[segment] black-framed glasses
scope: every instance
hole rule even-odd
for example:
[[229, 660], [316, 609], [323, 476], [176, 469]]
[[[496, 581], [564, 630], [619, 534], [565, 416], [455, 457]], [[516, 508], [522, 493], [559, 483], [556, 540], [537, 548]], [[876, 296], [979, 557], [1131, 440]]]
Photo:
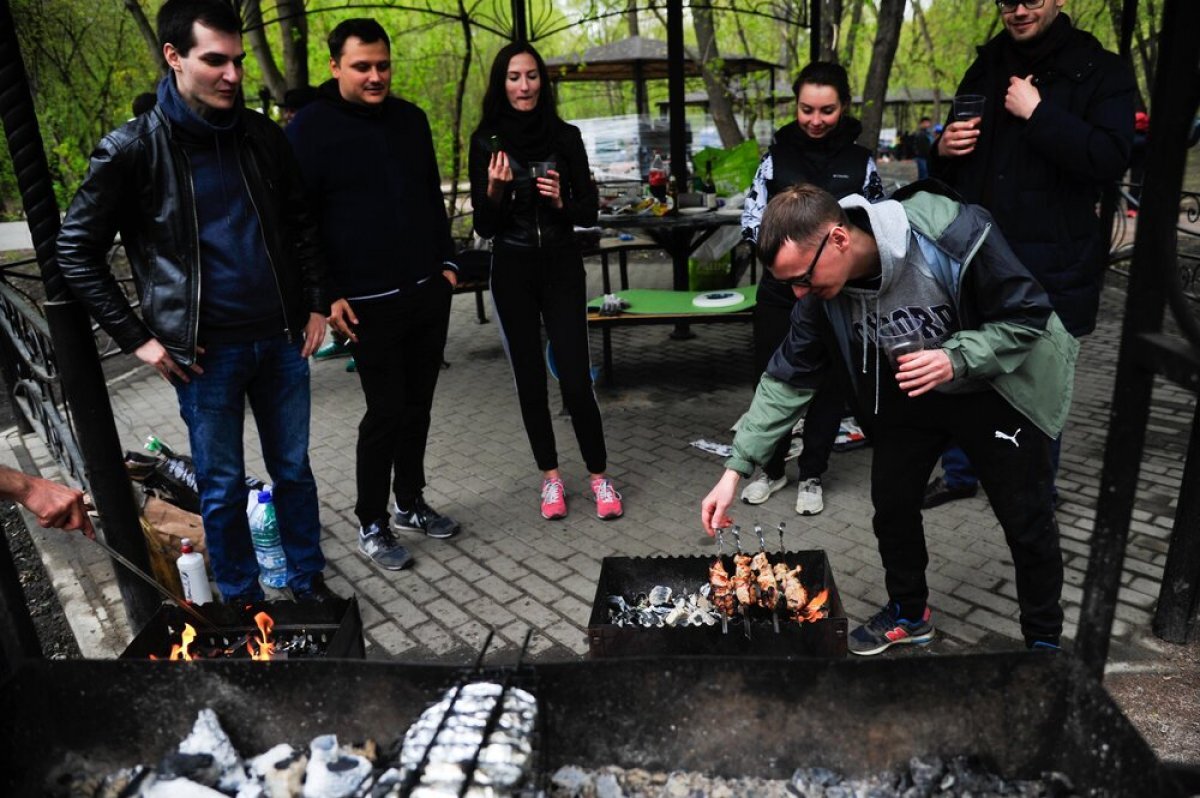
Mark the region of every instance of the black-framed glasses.
[[[791, 287], [811, 287], [813, 274], [815, 267], [821, 256], [822, 252], [830, 238], [835, 225], [827, 232], [819, 245], [813, 258], [808, 267], [803, 273], [796, 277], [784, 279], [775, 277], [776, 280], [784, 285]], [[774, 276], [772, 269], [772, 276]]]
[[996, 5], [1001, 13], [1012, 13], [1016, 11], [1018, 5], [1022, 5], [1029, 10], [1035, 10], [1042, 7], [1045, 3], [1045, 0], [996, 0]]

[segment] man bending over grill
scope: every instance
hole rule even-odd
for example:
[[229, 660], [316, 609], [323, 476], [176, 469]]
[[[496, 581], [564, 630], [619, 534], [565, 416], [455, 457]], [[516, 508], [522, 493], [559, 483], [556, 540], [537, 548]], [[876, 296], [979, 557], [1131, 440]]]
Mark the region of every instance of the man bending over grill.
[[[1061, 634], [1063, 566], [1052, 500], [1051, 441], [1061, 432], [1070, 404], [1077, 344], [1054, 313], [1044, 291], [1018, 261], [984, 209], [961, 203], [942, 185], [927, 180], [897, 192], [893, 199], [872, 205], [856, 194], [840, 200], [808, 184], [795, 187], [772, 199], [763, 217], [758, 254], [766, 268], [797, 295], [789, 335], [773, 356], [736, 438], [723, 476], [702, 503], [702, 523], [709, 534], [732, 523], [728, 515], [739, 481], [765, 462], [775, 441], [794, 424], [817, 389], [828, 378], [845, 382], [874, 444], [871, 480], [873, 526], [886, 576], [887, 604], [850, 635], [849, 650], [858, 655], [875, 655], [898, 643], [927, 643], [935, 635], [924, 570], [928, 562], [921, 512], [925, 484], [947, 440], [957, 439], [979, 467], [981, 480], [1002, 527], [1014, 561], [1022, 633], [1028, 648], [1058, 648]], [[919, 328], [924, 349], [898, 356], [895, 368], [876, 343], [888, 321]]]

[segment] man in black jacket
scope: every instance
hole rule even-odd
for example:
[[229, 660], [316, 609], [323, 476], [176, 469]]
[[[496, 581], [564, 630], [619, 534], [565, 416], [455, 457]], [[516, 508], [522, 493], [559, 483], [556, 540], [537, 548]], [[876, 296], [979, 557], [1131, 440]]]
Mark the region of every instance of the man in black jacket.
[[[1096, 209], [1104, 184], [1120, 179], [1128, 166], [1132, 145], [1136, 84], [1130, 66], [1118, 56], [1105, 50], [1092, 35], [1076, 28], [1061, 10], [1067, 0], [996, 0], [1005, 29], [982, 47], [959, 85], [957, 95], [984, 95], [986, 103], [982, 117], [956, 121], [953, 114], [931, 152], [931, 174], [956, 188], [968, 202], [981, 204], [991, 212], [1017, 256], [1044, 288], [1068, 331], [1078, 338], [1094, 330], [1108, 247]], [[975, 495], [978, 486], [972, 467], [960, 449], [950, 448], [943, 457], [944, 474], [928, 485], [925, 507]], [[1056, 466], [1060, 441], [1052, 449]]]
[[[227, 603], [263, 598], [246, 512], [247, 493], [242, 442], [246, 399], [253, 409], [274, 494], [290, 587], [298, 599], [325, 600], [333, 595], [324, 584], [317, 492], [308, 457], [310, 391], [307, 358], [322, 342], [328, 308], [322, 288], [322, 258], [290, 148], [274, 122], [244, 108], [241, 92], [243, 53], [239, 19], [222, 0], [168, 0], [158, 13], [158, 34], [170, 72], [158, 85], [158, 106], [107, 135], [94, 150], [87, 174], [68, 211], [58, 241], [59, 263], [68, 285], [115, 341], [158, 372], [175, 387], [195, 462], [206, 536], [216, 583]], [[132, 311], [105, 258], [118, 231], [130, 261], [140, 301], [141, 319]]]
[[[429, 538], [446, 539], [457, 533], [459, 524], [433, 510], [424, 500], [424, 459], [433, 398], [447, 336], [451, 294], [457, 278], [449, 222], [445, 212], [432, 135], [425, 114], [413, 104], [390, 96], [390, 43], [385, 30], [373, 19], [346, 19], [329, 36], [331, 79], [319, 88], [319, 99], [302, 110], [286, 128], [318, 215], [320, 232], [330, 263], [331, 326], [351, 341], [367, 407], [359, 428], [356, 458], [357, 496], [355, 511], [360, 521], [359, 551], [385, 569], [400, 570], [413, 561], [408, 551], [396, 541], [391, 529], [424, 532]], [[396, 501], [388, 511], [389, 487]]]

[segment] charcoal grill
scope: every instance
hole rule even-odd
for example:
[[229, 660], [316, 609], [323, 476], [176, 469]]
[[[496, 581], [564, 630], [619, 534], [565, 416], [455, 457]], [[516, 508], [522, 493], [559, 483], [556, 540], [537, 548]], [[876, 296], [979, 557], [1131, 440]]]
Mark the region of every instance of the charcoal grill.
[[[828, 617], [804, 624], [781, 619], [777, 635], [769, 612], [755, 611], [750, 614], [750, 637], [746, 636], [740, 615], [728, 622], [726, 633], [720, 625], [693, 627], [643, 627], [617, 626], [610, 622], [608, 597], [615, 595], [631, 598], [648, 592], [656, 585], [669, 586], [675, 594], [696, 592], [707, 580], [712, 558], [699, 556], [659, 557], [604, 557], [588, 626], [589, 656], [593, 658], [639, 656], [708, 655], [801, 657], [805, 656], [846, 657], [848, 621], [824, 550], [783, 552], [783, 561], [790, 566], [802, 565], [802, 582], [810, 594], [828, 588]], [[732, 558], [726, 557], [727, 572], [734, 573]], [[779, 562], [779, 554], [771, 553], [771, 562]]]
[[265, 611], [274, 621], [273, 636], [280, 641], [301, 633], [312, 636], [323, 657], [365, 659], [362, 621], [356, 597], [346, 599], [300, 603], [289, 601], [258, 602], [238, 607], [214, 602], [195, 608], [213, 623], [211, 628], [199, 628], [195, 619], [176, 606], [168, 603], [162, 604], [121, 655], [121, 659], [165, 658], [170, 652], [172, 645], [180, 642], [180, 636], [186, 623], [196, 627], [197, 635], [193, 648], [197, 650], [226, 647], [244, 640], [247, 635], [258, 631], [253, 619], [258, 612]]
[[[905, 764], [911, 756], [975, 754], [993, 771], [1010, 778], [1034, 778], [1051, 769], [1069, 774], [1083, 794], [1171, 798], [1186, 794], [1103, 690], [1072, 657], [1011, 653], [866, 660], [693, 657], [601, 660], [526, 666], [523, 683], [537, 694], [541, 710], [540, 776], [546, 776], [564, 764], [693, 770], [724, 777], [788, 778], [797, 766], [821, 766], [854, 778]], [[303, 746], [318, 733], [335, 733], [344, 741], [369, 737], [390, 744], [462, 671], [448, 666], [324, 660], [259, 663], [28, 660], [0, 690], [0, 795], [24, 795], [39, 791], [48, 770], [69, 751], [113, 767], [155, 762], [188, 733], [199, 708], [214, 707], [234, 743], [245, 754], [258, 753], [281, 741]]]

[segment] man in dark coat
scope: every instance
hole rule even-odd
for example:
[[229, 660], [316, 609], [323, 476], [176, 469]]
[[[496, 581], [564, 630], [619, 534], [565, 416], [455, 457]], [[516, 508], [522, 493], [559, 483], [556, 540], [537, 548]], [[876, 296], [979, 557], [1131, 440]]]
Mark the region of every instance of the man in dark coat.
[[[983, 116], [957, 122], [952, 115], [931, 153], [931, 173], [957, 189], [968, 202], [979, 203], [991, 212], [1017, 256], [1043, 286], [1068, 331], [1078, 338], [1094, 330], [1107, 253], [1102, 226], [1096, 210], [1104, 184], [1120, 179], [1128, 166], [1132, 145], [1136, 85], [1131, 67], [1117, 55], [1105, 50], [1092, 35], [1074, 27], [1062, 9], [1067, 0], [997, 0], [1005, 30], [981, 47], [956, 92], [987, 97]], [[929, 484], [925, 507], [975, 495], [978, 483], [961, 450], [950, 449], [942, 459], [946, 474]]]
[[[391, 65], [389, 36], [374, 19], [359, 18], [342, 21], [329, 36], [331, 79], [318, 88], [318, 99], [304, 108], [286, 128], [319, 218], [320, 233], [329, 262], [330, 326], [351, 341], [366, 402], [356, 449], [357, 516], [360, 521], [359, 552], [386, 570], [400, 570], [410, 565], [413, 557], [393, 536], [392, 529], [423, 533], [431, 538], [446, 539], [458, 533], [459, 524], [431, 508], [421, 495], [425, 486], [424, 458], [435, 390], [447, 336], [452, 291], [457, 279], [449, 221], [444, 207], [432, 134], [425, 112], [413, 104], [390, 95]], [[389, 489], [396, 501], [389, 510]]]

